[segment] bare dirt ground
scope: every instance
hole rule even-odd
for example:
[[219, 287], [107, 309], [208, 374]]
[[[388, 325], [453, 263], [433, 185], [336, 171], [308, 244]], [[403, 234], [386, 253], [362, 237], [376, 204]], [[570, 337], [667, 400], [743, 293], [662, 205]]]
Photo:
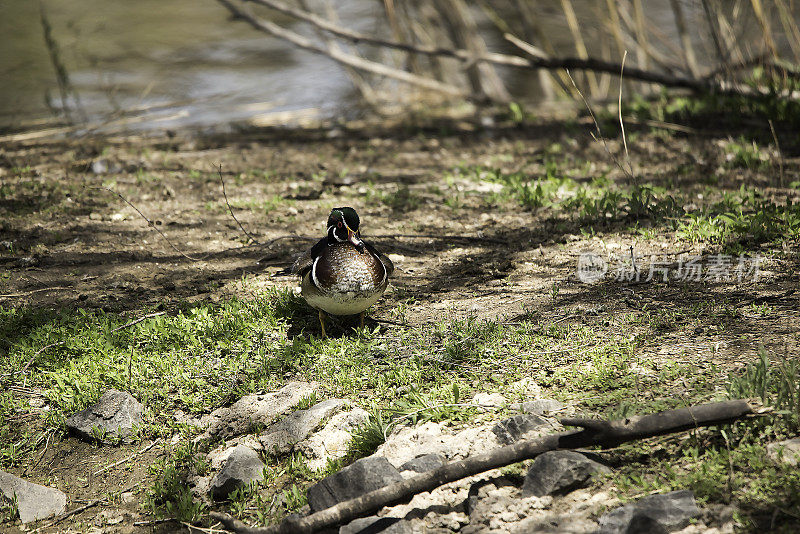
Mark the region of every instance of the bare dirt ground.
[[[500, 197], [503, 185], [470, 177], [457, 170], [475, 166], [542, 175], [554, 144], [562, 172], [580, 182], [605, 174], [614, 182], [626, 181], [601, 146], [588, 136], [588, 125], [543, 122], [527, 127], [481, 131], [449, 125], [439, 129], [268, 131], [195, 138], [122, 136], [53, 142], [5, 144], [0, 151], [0, 306], [6, 307], [57, 308], [98, 308], [136, 318], [154, 310], [169, 310], [181, 302], [245, 296], [256, 288], [297, 285], [285, 271], [293, 258], [322, 236], [330, 208], [350, 204], [361, 214], [363, 237], [394, 258], [397, 269], [392, 288], [372, 311], [372, 318], [418, 326], [446, 315], [500, 318], [509, 322], [527, 313], [556, 321], [592, 323], [647, 338], [639, 351], [642, 358], [715, 367], [729, 373], [754, 360], [761, 345], [776, 353], [797, 355], [800, 305], [797, 242], [756, 250], [765, 256], [758, 280], [685, 283], [656, 281], [581, 283], [576, 276], [577, 257], [586, 250], [604, 254], [706, 254], [718, 252], [718, 247], [681, 240], [665, 225], [627, 219], [588, 222], [545, 208], [525, 211], [514, 199]], [[68, 489], [71, 506], [104, 498], [105, 493], [135, 489], [146, 484], [148, 463], [159, 454], [158, 447], [142, 455], [136, 467], [93, 473], [143, 446], [99, 447], [69, 438], [46, 447], [36, 463], [17, 473], [41, 484], [59, 478]], [[725, 160], [724, 142], [730, 134], [664, 135], [642, 130], [629, 142], [635, 169], [642, 180], [694, 197], [704, 194], [698, 177], [712, 174]], [[99, 518], [105, 503], [75, 515], [45, 531], [78, 531], [92, 525], [110, 532], [139, 532], [156, 524], [134, 502], [117, 502], [129, 515]], [[736, 191], [744, 183], [771, 198], [800, 200], [799, 190], [778, 186], [775, 168], [760, 173], [741, 168], [725, 172], [715, 186], [719, 192]], [[638, 327], [616, 326], [622, 313], [653, 318], [661, 313], [671, 317], [660, 326], [644, 319]], [[216, 167], [220, 165], [234, 215], [259, 243], [248, 238], [228, 212]], [[797, 179], [799, 165], [788, 156], [785, 162], [786, 183]], [[18, 423], [35, 425], [34, 416], [22, 414]]]

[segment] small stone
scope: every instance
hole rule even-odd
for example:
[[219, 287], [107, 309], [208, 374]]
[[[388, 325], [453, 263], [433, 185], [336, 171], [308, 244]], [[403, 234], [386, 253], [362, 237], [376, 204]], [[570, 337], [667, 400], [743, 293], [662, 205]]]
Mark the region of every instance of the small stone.
[[105, 442], [105, 438], [111, 436], [126, 439], [130, 437], [134, 428], [142, 423], [143, 406], [133, 397], [129, 393], [112, 389], [105, 392], [100, 398], [97, 403], [73, 415], [66, 420], [66, 427], [84, 440], [91, 441], [98, 439]]
[[692, 518], [699, 516], [701, 512], [696, 505], [693, 493], [687, 490], [681, 490], [664, 494], [654, 495], [643, 498], [636, 502], [615, 509], [600, 518], [598, 534], [636, 534], [670, 532], [681, 529], [687, 526]]
[[66, 495], [59, 490], [30, 482], [5, 472], [0, 471], [0, 492], [9, 500], [13, 500], [15, 496], [20, 519], [23, 524], [61, 514], [66, 509]]
[[492, 429], [499, 442], [506, 445], [513, 443], [520, 440], [529, 432], [544, 424], [548, 421], [534, 414], [520, 414], [497, 423]]
[[90, 220], [97, 221], [102, 220], [102, 218], [101, 214], [96, 212], [92, 212], [91, 214], [90, 212], [89, 218]]
[[339, 413], [331, 417], [324, 427], [296, 445], [296, 449], [303, 453], [307, 459], [307, 466], [314, 471], [325, 468], [331, 460], [336, 460], [345, 456], [354, 430], [368, 421], [369, 413], [359, 407], [348, 411]]
[[800, 458], [800, 437], [778, 442], [769, 443], [767, 446], [767, 453], [770, 459], [776, 462], [782, 462], [791, 466], [797, 466]]
[[440, 467], [446, 463], [445, 459], [441, 454], [433, 453], [419, 456], [402, 464], [398, 469], [400, 472], [407, 471], [412, 471], [418, 473], [426, 472]]
[[135, 494], [132, 492], [124, 492], [120, 494], [120, 501], [124, 504], [130, 504], [136, 501]]
[[91, 169], [92, 173], [97, 174], [105, 174], [108, 170], [108, 161], [105, 159], [99, 159], [91, 162]]
[[320, 481], [308, 490], [308, 502], [312, 512], [317, 512], [366, 493], [403, 480], [399, 472], [385, 457], [373, 456], [358, 460], [352, 464]]
[[372, 517], [358, 518], [339, 528], [339, 534], [411, 534], [414, 532], [409, 521], [405, 521], [400, 518], [371, 516]]
[[209, 489], [211, 496], [216, 500], [222, 500], [228, 497], [234, 490], [247, 485], [254, 481], [259, 481], [263, 479], [263, 470], [265, 466], [254, 450], [238, 444], [230, 453], [219, 471], [211, 481]]
[[462, 512], [451, 512], [446, 514], [438, 515], [434, 512], [430, 512], [426, 517], [426, 524], [433, 528], [442, 528], [452, 532], [457, 531], [464, 525], [469, 523], [469, 517]]
[[523, 483], [522, 496], [562, 495], [586, 485], [592, 475], [596, 473], [611, 473], [610, 469], [574, 451], [550, 451], [537, 456], [530, 468]]

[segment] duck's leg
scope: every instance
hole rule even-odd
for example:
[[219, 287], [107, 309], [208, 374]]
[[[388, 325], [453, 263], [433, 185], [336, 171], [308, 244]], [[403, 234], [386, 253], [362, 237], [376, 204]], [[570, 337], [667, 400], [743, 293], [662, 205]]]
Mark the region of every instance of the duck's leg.
[[364, 311], [363, 310], [360, 314], [360, 328], [362, 329], [364, 328], [365, 320], [365, 316], [366, 312]]
[[327, 337], [325, 329], [325, 315], [323, 311], [319, 309], [319, 314], [318, 314], [321, 327], [322, 334], [322, 338], [326, 338]]

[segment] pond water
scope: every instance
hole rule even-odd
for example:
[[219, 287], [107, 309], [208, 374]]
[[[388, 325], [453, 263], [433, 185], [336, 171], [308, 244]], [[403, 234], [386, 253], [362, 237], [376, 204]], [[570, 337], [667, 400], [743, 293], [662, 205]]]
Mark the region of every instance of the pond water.
[[[133, 127], [218, 126], [266, 112], [315, 108], [325, 117], [340, 114], [357, 108], [358, 98], [346, 73], [332, 61], [256, 31], [244, 23], [230, 21], [227, 11], [214, 0], [42, 0], [41, 4], [30, 0], [0, 1], [0, 125], [18, 125], [49, 114], [66, 104], [78, 118], [97, 119], [117, 110], [159, 107]], [[365, 33], [388, 35], [383, 25], [383, 2], [376, 0], [337, 0], [332, 2], [343, 25]], [[534, 73], [502, 69], [501, 73], [515, 97], [535, 98], [540, 90]], [[59, 60], [64, 66], [72, 89], [62, 97], [46, 38], [45, 25], [58, 48]], [[649, 20], [664, 21], [664, 31], [669, 37], [674, 25], [668, 1], [646, 2]], [[559, 0], [537, 3], [548, 30], [564, 18]], [[568, 30], [550, 32], [555, 48], [574, 54], [573, 42]], [[587, 0], [572, 0], [581, 20], [591, 20], [599, 2]], [[313, 37], [313, 31], [289, 18], [270, 13], [273, 21]], [[508, 51], [509, 46], [496, 31], [488, 33], [488, 43], [491, 50]], [[590, 34], [597, 29], [585, 24], [589, 48], [596, 46]], [[493, 25], [485, 18], [481, 23], [488, 29]]]

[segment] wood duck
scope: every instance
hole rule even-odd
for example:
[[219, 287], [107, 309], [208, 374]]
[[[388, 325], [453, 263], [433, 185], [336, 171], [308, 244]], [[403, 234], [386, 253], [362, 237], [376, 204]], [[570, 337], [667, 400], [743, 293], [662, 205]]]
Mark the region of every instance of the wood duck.
[[388, 285], [388, 280], [394, 269], [392, 261], [360, 238], [360, 220], [356, 211], [350, 207], [333, 208], [327, 222], [327, 235], [296, 260], [290, 271], [301, 276], [301, 294], [309, 305], [318, 310], [323, 337], [326, 337], [325, 326], [325, 313], [336, 315], [360, 315], [360, 323], [363, 328], [365, 311], [379, 299]]

